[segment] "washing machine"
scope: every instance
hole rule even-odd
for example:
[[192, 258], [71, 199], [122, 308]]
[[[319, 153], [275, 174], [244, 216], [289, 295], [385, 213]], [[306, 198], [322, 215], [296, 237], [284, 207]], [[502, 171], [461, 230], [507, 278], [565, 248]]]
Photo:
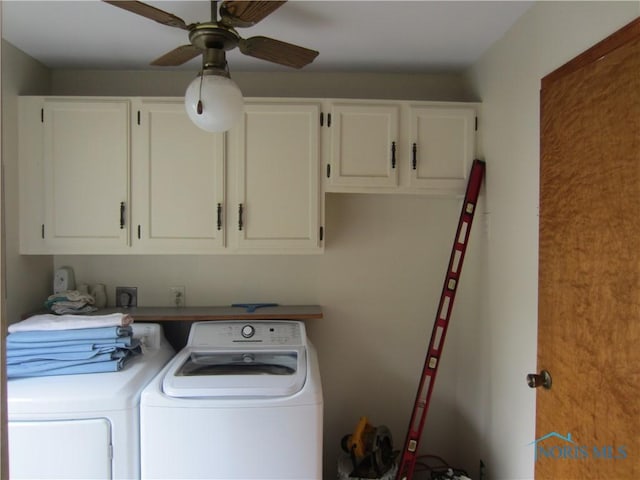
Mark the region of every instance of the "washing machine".
[[139, 406], [141, 390], [167, 363], [175, 352], [165, 339], [160, 325], [152, 323], [133, 323], [133, 337], [141, 339], [143, 354], [130, 359], [123, 370], [117, 372], [10, 379], [7, 383], [9, 458], [10, 478], [15, 479], [140, 479], [139, 418]]
[[143, 479], [191, 479], [234, 480], [239, 479], [322, 480], [323, 395], [316, 351], [307, 338], [303, 322], [280, 320], [194, 322], [190, 330], [187, 344], [141, 393], [141, 470]]

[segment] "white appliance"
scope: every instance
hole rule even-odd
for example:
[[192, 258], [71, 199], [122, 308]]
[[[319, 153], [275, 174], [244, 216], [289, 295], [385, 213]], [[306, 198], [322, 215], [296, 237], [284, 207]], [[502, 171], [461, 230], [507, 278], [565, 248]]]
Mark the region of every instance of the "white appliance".
[[54, 272], [53, 287], [53, 293], [57, 294], [64, 291], [71, 290], [75, 290], [75, 281], [74, 272], [71, 267], [60, 267]]
[[141, 391], [175, 353], [164, 337], [161, 326], [153, 323], [133, 323], [133, 336], [142, 340], [143, 354], [131, 359], [122, 370], [117, 372], [10, 379], [7, 383], [8, 400], [9, 469], [11, 479], [134, 479], [140, 477], [139, 422], [139, 405]]
[[199, 322], [192, 325], [186, 346], [144, 390], [141, 397], [141, 458], [143, 479], [234, 479], [322, 480], [323, 397], [316, 351], [306, 337], [304, 324], [296, 321], [239, 320]]

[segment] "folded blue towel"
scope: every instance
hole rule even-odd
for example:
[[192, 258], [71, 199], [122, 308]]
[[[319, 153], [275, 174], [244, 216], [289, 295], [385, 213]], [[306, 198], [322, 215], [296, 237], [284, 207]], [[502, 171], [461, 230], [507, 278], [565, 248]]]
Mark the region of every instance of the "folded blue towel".
[[46, 347], [36, 347], [32, 345], [28, 345], [29, 348], [21, 348], [22, 346], [6, 349], [6, 354], [7, 358], [41, 353], [43, 352], [48, 353], [62, 353], [85, 352], [90, 352], [95, 349], [95, 345], [91, 343], [78, 343], [80, 344], [66, 345], [58, 345]]
[[40, 344], [24, 344], [14, 348], [6, 349], [6, 354], [7, 358], [48, 353], [54, 354], [59, 353], [91, 352], [111, 348], [130, 348], [139, 344], [139, 340], [133, 340], [130, 338], [123, 338], [122, 341], [118, 341], [107, 343], [93, 344], [95, 343], [78, 343], [59, 345], [59, 342], [52, 346], [50, 345], [40, 346]]
[[110, 349], [104, 349], [80, 352], [52, 353], [48, 353], [44, 352], [18, 356], [7, 357], [6, 362], [7, 365], [13, 365], [22, 363], [46, 361], [72, 361], [83, 360], [87, 361], [96, 358], [104, 354], [110, 354], [116, 351], [115, 347]]
[[18, 364], [7, 364], [7, 379], [23, 377], [28, 377], [93, 373], [113, 372], [121, 370], [132, 357], [140, 353], [140, 348], [133, 350], [118, 350], [111, 353], [99, 354], [88, 360], [53, 360], [31, 361]]
[[113, 360], [111, 353], [96, 354], [92, 358], [86, 359], [71, 359], [67, 360], [45, 359], [35, 359], [20, 363], [27, 369], [33, 371], [42, 371], [63, 366], [69, 366], [78, 364], [103, 362]]
[[82, 329], [64, 330], [32, 331], [16, 332], [10, 333], [7, 337], [7, 347], [17, 343], [53, 342], [74, 340], [91, 341], [95, 342], [99, 340], [116, 338], [130, 336], [132, 335], [132, 327], [125, 327], [118, 326], [114, 327], [90, 328]]
[[32, 377], [77, 374], [113, 372], [121, 370], [124, 366], [126, 358], [100, 362], [79, 363], [64, 365], [52, 365], [48, 368], [32, 368], [28, 365], [7, 365], [7, 376], [9, 379], [23, 377]]
[[119, 358], [130, 352], [137, 353], [141, 353], [140, 343], [136, 340], [133, 345], [127, 346], [120, 344], [114, 344], [102, 346], [95, 348], [85, 349], [73, 351], [64, 351], [58, 348], [53, 347], [48, 349], [21, 349], [18, 351], [12, 351], [11, 355], [7, 355], [6, 361], [7, 365], [12, 365], [29, 362], [55, 360], [92, 360], [103, 354], [110, 354], [112, 359]]
[[140, 341], [132, 338], [132, 328], [128, 326], [110, 326], [107, 327], [58, 330], [41, 330], [12, 332], [6, 338], [7, 370], [7, 378], [27, 377], [89, 373], [115, 372], [121, 370], [130, 357], [142, 353]]
[[91, 340], [69, 340], [65, 342], [60, 341], [58, 342], [34, 342], [30, 343], [26, 342], [22, 343], [9, 343], [7, 340], [7, 352], [9, 352], [16, 348], [23, 349], [34, 348], [34, 349], [58, 347], [71, 347], [79, 345], [89, 345], [95, 348], [106, 345], [111, 345], [115, 343], [118, 343], [125, 347], [130, 346], [133, 340], [132, 337], [120, 337], [118, 338], [110, 338], [100, 339], [99, 341], [95, 342]]

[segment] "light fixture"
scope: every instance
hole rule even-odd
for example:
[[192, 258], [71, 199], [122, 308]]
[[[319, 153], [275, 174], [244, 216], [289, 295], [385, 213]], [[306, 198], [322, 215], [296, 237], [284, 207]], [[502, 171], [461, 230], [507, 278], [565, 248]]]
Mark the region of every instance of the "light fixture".
[[216, 68], [208, 68], [202, 70], [198, 76], [191, 82], [186, 91], [185, 98], [186, 111], [192, 122], [200, 128], [210, 132], [221, 132], [229, 130], [238, 121], [243, 110], [243, 98], [240, 89], [229, 77], [228, 71]]

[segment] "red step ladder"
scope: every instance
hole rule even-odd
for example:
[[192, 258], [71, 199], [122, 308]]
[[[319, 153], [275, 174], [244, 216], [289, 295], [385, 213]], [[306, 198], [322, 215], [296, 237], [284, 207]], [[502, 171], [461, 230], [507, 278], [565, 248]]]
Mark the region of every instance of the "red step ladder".
[[474, 160], [471, 171], [447, 271], [436, 317], [416, 397], [397, 475], [395, 480], [412, 480], [416, 462], [418, 447], [423, 430], [444, 343], [451, 313], [462, 268], [480, 189], [485, 171], [485, 162], [478, 160]]

